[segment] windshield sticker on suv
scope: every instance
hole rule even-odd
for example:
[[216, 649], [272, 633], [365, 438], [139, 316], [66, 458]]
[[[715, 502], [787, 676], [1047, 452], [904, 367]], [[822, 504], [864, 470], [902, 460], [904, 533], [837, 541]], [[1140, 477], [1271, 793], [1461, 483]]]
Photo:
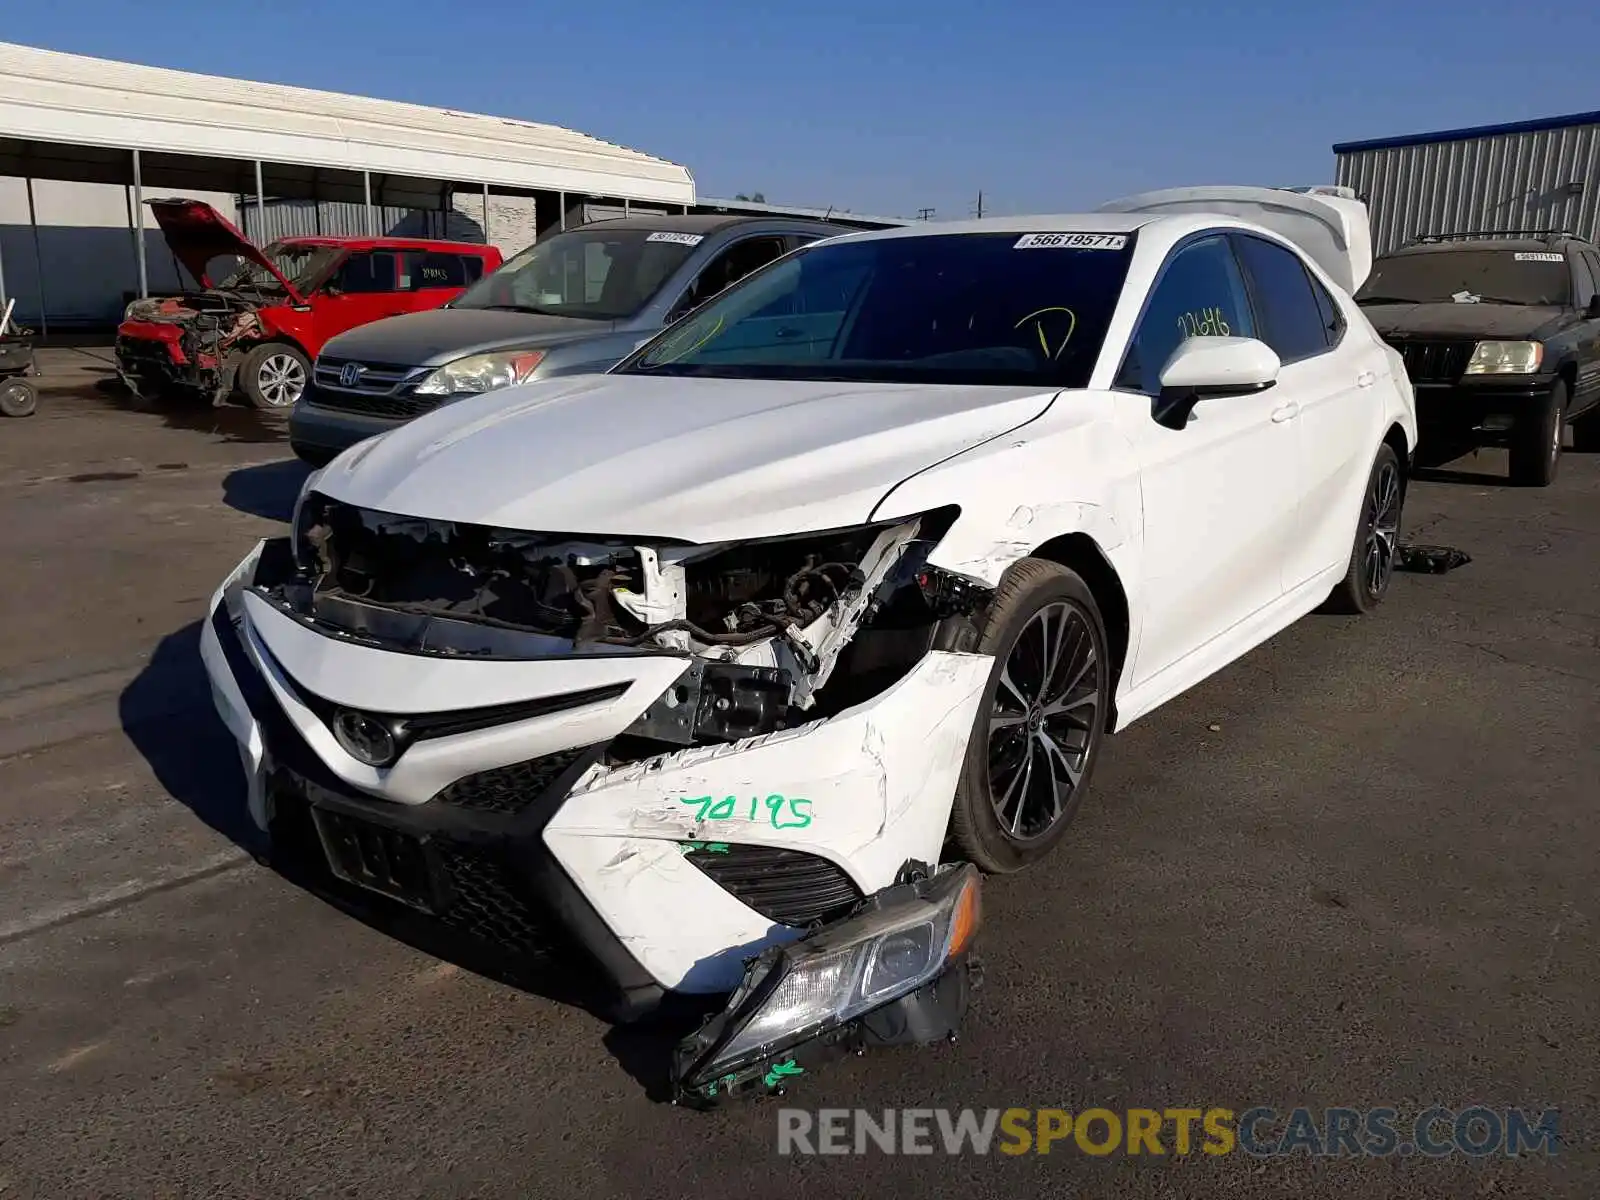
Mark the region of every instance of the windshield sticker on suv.
[[1514, 261], [1559, 262], [1564, 261], [1564, 257], [1561, 253], [1541, 252], [1515, 252]]
[[1062, 248], [1096, 250], [1122, 250], [1127, 244], [1127, 235], [1084, 233], [1030, 233], [1022, 236], [1012, 247], [1017, 250], [1035, 248]]
[[677, 232], [658, 232], [651, 232], [645, 240], [649, 242], [664, 242], [692, 246], [698, 245], [703, 240], [704, 235]]

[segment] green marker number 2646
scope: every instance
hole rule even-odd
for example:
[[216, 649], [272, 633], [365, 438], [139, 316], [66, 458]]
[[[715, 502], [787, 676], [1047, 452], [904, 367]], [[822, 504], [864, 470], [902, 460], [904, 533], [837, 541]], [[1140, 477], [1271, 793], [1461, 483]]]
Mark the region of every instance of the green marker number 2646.
[[720, 798], [710, 796], [680, 797], [680, 803], [697, 807], [695, 815], [696, 821], [717, 821], [743, 818], [755, 822], [765, 818], [774, 829], [802, 829], [812, 824], [811, 803], [809, 799], [770, 794], [764, 798], [757, 796], [745, 798], [730, 795]]

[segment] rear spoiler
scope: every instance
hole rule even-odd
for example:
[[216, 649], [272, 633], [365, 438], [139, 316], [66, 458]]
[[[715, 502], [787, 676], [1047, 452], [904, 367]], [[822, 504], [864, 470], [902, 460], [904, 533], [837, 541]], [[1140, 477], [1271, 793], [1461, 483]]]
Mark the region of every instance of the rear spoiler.
[[1370, 220], [1366, 205], [1349, 188], [1327, 185], [1300, 188], [1276, 188], [1249, 186], [1184, 187], [1147, 192], [1103, 204], [1098, 211], [1163, 215], [1186, 213], [1218, 213], [1253, 222], [1298, 245], [1343, 290], [1353, 294], [1369, 276], [1373, 259]]

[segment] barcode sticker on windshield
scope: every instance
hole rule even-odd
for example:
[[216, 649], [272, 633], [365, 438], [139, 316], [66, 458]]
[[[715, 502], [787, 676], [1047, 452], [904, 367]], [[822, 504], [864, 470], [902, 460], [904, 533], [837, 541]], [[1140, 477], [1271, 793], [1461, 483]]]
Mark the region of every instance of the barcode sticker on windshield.
[[698, 245], [703, 239], [705, 235], [675, 232], [651, 232], [647, 238], [647, 242], [664, 242], [692, 246]]
[[1515, 261], [1560, 262], [1564, 261], [1564, 257], [1561, 253], [1539, 252], [1516, 252], [1514, 256]]
[[1121, 250], [1126, 246], [1127, 236], [1120, 234], [1075, 233], [1032, 233], [1022, 236], [1015, 244], [1013, 249], [1048, 248], [1063, 248], [1097, 250]]

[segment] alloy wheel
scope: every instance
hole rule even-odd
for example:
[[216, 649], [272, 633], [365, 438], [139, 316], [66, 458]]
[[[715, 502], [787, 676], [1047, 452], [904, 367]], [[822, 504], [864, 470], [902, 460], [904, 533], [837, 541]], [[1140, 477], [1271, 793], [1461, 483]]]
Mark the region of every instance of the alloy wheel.
[[1385, 461], [1369, 488], [1366, 507], [1366, 536], [1363, 554], [1362, 583], [1369, 596], [1376, 598], [1384, 595], [1391, 579], [1396, 559], [1401, 505], [1401, 489], [1398, 469], [1392, 461]]
[[306, 386], [306, 371], [297, 357], [285, 353], [277, 353], [266, 356], [261, 362], [258, 371], [257, 384], [260, 395], [274, 408], [291, 407], [298, 401]]
[[1011, 647], [1001, 671], [988, 721], [988, 770], [991, 799], [1002, 830], [1014, 841], [1031, 841], [1046, 835], [1070, 809], [1072, 796], [1080, 784], [1104, 722], [1106, 669], [1086, 614], [1074, 604], [1062, 600], [1044, 606], [1030, 618]]

